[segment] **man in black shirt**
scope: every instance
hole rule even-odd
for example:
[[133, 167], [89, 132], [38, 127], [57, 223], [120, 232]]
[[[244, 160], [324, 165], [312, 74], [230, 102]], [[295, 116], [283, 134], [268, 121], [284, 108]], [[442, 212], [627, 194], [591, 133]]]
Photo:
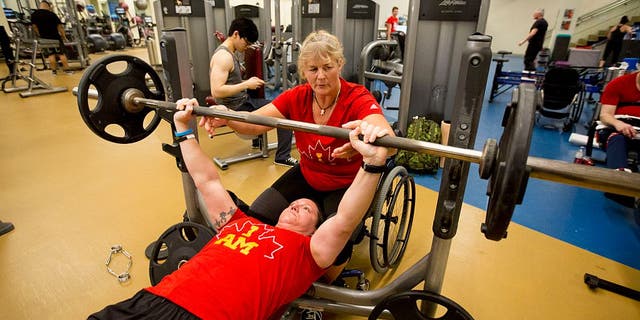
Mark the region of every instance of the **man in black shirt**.
[[31, 18], [32, 25], [36, 36], [43, 39], [59, 40], [59, 48], [44, 48], [42, 53], [48, 56], [50, 67], [56, 75], [57, 65], [57, 56], [60, 60], [64, 70], [67, 70], [69, 67], [67, 58], [65, 54], [65, 49], [64, 42], [68, 42], [63, 25], [61, 21], [56, 14], [51, 11], [51, 3], [47, 0], [42, 0], [39, 5], [39, 9], [32, 13]]
[[9, 70], [9, 75], [14, 74], [14, 65], [15, 59], [12, 47], [11, 49], [10, 39], [6, 30], [4, 26], [0, 26], [0, 47], [5, 58], [5, 62]]
[[524, 43], [528, 41], [528, 45], [525, 53], [524, 60], [525, 70], [531, 71], [535, 71], [535, 67], [534, 62], [537, 55], [542, 48], [548, 26], [547, 21], [543, 18], [544, 14], [544, 9], [536, 9], [533, 13], [533, 18], [535, 21], [530, 29], [530, 31], [526, 38], [518, 43], [519, 46], [523, 45]]

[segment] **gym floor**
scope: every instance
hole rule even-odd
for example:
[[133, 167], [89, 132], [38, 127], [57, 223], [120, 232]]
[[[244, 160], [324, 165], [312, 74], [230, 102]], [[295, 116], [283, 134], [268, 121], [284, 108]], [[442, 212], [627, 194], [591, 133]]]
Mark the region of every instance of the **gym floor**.
[[[77, 85], [82, 73], [51, 75], [50, 71], [41, 71], [36, 76], [57, 86], [68, 86], [69, 92], [22, 99], [17, 93], [1, 93], [0, 138], [3, 154], [0, 158], [1, 203], [0, 220], [13, 222], [17, 229], [0, 237], [0, 259], [3, 263], [0, 275], [0, 313], [3, 319], [81, 319], [109, 304], [128, 298], [141, 289], [150, 285], [145, 248], [170, 226], [181, 221], [185, 206], [181, 178], [173, 158], [161, 150], [161, 143], [170, 142], [170, 127], [164, 122], [147, 138], [134, 144], [120, 145], [108, 142], [93, 134], [81, 120], [71, 88]], [[452, 244], [442, 293], [464, 307], [477, 319], [640, 319], [640, 302], [603, 290], [591, 291], [582, 281], [585, 272], [630, 288], [640, 289], [640, 271], [637, 265], [577, 245], [571, 241], [527, 225], [520, 216], [536, 221], [536, 214], [517, 214], [509, 229], [509, 238], [499, 242], [487, 241], [478, 230], [485, 216], [480, 203], [485, 189], [469, 185], [458, 232]], [[368, 262], [368, 243], [366, 239], [357, 247], [349, 267], [365, 270], [373, 289], [383, 286], [427, 253], [432, 239], [431, 227], [437, 195], [432, 186], [438, 177], [417, 177], [421, 186], [417, 186], [417, 210], [407, 251], [400, 265], [383, 275], [375, 274]], [[287, 169], [273, 165], [273, 153], [270, 158], [252, 160], [232, 165], [222, 175], [227, 187], [249, 203]], [[555, 212], [557, 219], [543, 220], [538, 224], [551, 224], [567, 233], [579, 233], [568, 216], [581, 215], [597, 219], [598, 206], [589, 209], [589, 198], [572, 197]], [[250, 150], [250, 143], [231, 134], [210, 139], [200, 133], [201, 143], [211, 156], [225, 157]], [[108, 272], [105, 265], [111, 246], [119, 244], [132, 255], [131, 279], [122, 284]], [[627, 218], [635, 243], [618, 242], [615, 248], [637, 258], [638, 226]], [[126, 270], [127, 259], [118, 254], [110, 266], [117, 272]], [[538, 188], [550, 195], [549, 184], [530, 183], [528, 195]], [[538, 200], [532, 208], [556, 207], [555, 202]], [[124, 53], [146, 58], [146, 49], [132, 49]], [[593, 231], [592, 241], [607, 241], [606, 234]], [[0, 75], [7, 75], [6, 65], [1, 64]], [[480, 127], [498, 127], [498, 123], [485, 123]], [[336, 316], [337, 320], [357, 317]], [[477, 141], [486, 138], [480, 132]]]

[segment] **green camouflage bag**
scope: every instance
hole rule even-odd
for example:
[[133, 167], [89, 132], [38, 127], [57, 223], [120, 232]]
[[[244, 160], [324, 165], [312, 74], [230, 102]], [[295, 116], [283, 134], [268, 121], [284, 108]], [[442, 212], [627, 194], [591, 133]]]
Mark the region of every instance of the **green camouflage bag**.
[[[414, 152], [404, 150], [400, 150], [396, 155], [395, 160], [396, 164], [403, 166], [410, 172], [421, 174], [434, 174], [438, 172], [440, 160], [438, 156]], [[429, 120], [421, 116], [415, 116], [408, 127], [408, 132], [406, 137], [417, 140], [437, 143], [441, 143], [441, 129], [439, 124], [432, 120]]]

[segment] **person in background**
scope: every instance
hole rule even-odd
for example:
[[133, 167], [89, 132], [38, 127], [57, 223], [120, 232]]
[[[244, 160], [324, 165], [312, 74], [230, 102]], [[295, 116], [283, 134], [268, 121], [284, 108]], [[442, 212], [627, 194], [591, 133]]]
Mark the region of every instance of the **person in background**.
[[[5, 11], [5, 14], [0, 15], [0, 48], [2, 49], [2, 53], [4, 57], [4, 61], [8, 67], [9, 75], [13, 74], [14, 70], [14, 66], [16, 61], [14, 54], [13, 48], [11, 46], [11, 30]], [[7, 78], [0, 78], [1, 81]]]
[[544, 18], [544, 9], [536, 9], [533, 13], [533, 19], [535, 20], [526, 37], [517, 44], [521, 47], [526, 42], [528, 42], [524, 57], [524, 70], [531, 71], [535, 71], [535, 58], [542, 49], [548, 25], [547, 21]]
[[389, 18], [385, 21], [386, 33], [387, 40], [391, 40], [391, 34], [396, 31], [396, 26], [398, 23], [398, 7], [394, 6], [392, 9], [392, 15], [388, 17]]
[[[631, 172], [627, 160], [629, 150], [636, 150], [640, 151], [640, 140], [638, 136], [640, 133], [629, 123], [620, 120], [615, 117], [617, 115], [626, 115], [640, 117], [640, 72], [634, 72], [616, 78], [607, 84], [601, 96], [601, 108], [599, 119], [602, 123], [610, 127], [598, 131], [598, 141], [605, 146], [607, 157], [607, 166], [612, 169]], [[626, 206], [632, 207], [635, 200], [631, 197], [605, 193], [605, 196]]]
[[8, 34], [4, 26], [0, 25], [0, 47], [3, 53], [4, 59], [9, 71], [9, 76], [14, 73], [15, 62], [15, 58], [13, 53], [13, 49], [11, 48], [10, 39]]
[[631, 26], [627, 25], [629, 21], [628, 16], [623, 16], [617, 25], [612, 27], [607, 34], [607, 42], [603, 56], [600, 62], [600, 67], [604, 67], [610, 54], [611, 56], [611, 65], [612, 65], [618, 62], [620, 54], [622, 47], [623, 41], [626, 35], [632, 32]]
[[[223, 105], [230, 109], [238, 111], [252, 111], [270, 102], [264, 99], [251, 99], [247, 93], [247, 89], [256, 89], [264, 85], [264, 80], [254, 76], [244, 81], [242, 75], [242, 66], [235, 52], [243, 52], [254, 42], [258, 40], [258, 29], [252, 20], [242, 17], [234, 20], [229, 29], [227, 38], [223, 42], [215, 51], [210, 62], [210, 79], [211, 93], [217, 104]], [[278, 145], [275, 156], [275, 164], [291, 167], [297, 165], [299, 161], [291, 156], [292, 139], [293, 135], [291, 130], [277, 129]], [[254, 147], [259, 147], [257, 138], [254, 142]]]
[[52, 8], [50, 0], [44, 0], [39, 3], [39, 8], [31, 14], [31, 22], [36, 36], [44, 39], [59, 40], [59, 48], [43, 48], [43, 54], [48, 57], [50, 67], [53, 74], [57, 74], [57, 59], [59, 58], [63, 66], [63, 70], [70, 73], [64, 42], [68, 42], [63, 24], [57, 15], [51, 11]]

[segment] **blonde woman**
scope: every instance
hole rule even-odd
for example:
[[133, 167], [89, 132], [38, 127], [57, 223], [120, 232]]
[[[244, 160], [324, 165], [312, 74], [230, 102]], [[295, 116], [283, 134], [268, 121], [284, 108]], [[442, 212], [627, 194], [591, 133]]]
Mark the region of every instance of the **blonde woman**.
[[[321, 30], [310, 33], [303, 42], [298, 61], [299, 74], [306, 82], [282, 93], [270, 103], [252, 113], [261, 115], [338, 127], [355, 120], [363, 120], [377, 127], [386, 128], [389, 134], [393, 132], [374, 97], [361, 85], [348, 82], [340, 77], [345, 61], [342, 45], [336, 36]], [[303, 196], [311, 199], [317, 202], [325, 218], [337, 212], [337, 206], [347, 188], [351, 184], [362, 164], [362, 158], [351, 146], [347, 140], [303, 132], [294, 132], [297, 147], [300, 153], [300, 163], [289, 170], [255, 200], [251, 206], [249, 213], [266, 222], [274, 225], [278, 220], [278, 216], [272, 214], [281, 212], [289, 203]], [[234, 121], [229, 121], [212, 118], [203, 118], [201, 123], [211, 134], [214, 128], [225, 123], [239, 133], [248, 134], [260, 134], [273, 128]], [[350, 250], [344, 250], [344, 254], [336, 260], [336, 265], [346, 262], [350, 254]]]

